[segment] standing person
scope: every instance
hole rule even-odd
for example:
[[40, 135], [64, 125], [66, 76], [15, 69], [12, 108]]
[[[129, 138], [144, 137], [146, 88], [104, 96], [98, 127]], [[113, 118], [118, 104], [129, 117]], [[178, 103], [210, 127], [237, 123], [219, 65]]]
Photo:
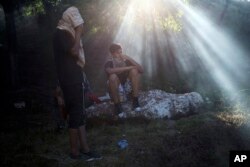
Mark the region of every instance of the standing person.
[[86, 124], [86, 115], [83, 102], [84, 102], [83, 89], [83, 79], [82, 68], [84, 67], [85, 61], [84, 54], [81, 41], [81, 36], [83, 32], [83, 24], [84, 22], [77, 8], [73, 6], [71, 6], [64, 11], [61, 18], [58, 23], [54, 38], [54, 51], [57, 70], [58, 77], [61, 88], [64, 96], [65, 108], [69, 114], [69, 121], [68, 125], [69, 129], [70, 151], [70, 157], [73, 159], [84, 159], [88, 161], [97, 159], [101, 159], [101, 156], [95, 153], [91, 152], [87, 143], [85, 124]]
[[141, 65], [136, 62], [135, 60], [128, 56], [123, 54], [121, 45], [117, 44], [111, 44], [109, 50], [111, 54], [112, 58], [106, 62], [105, 66], [105, 70], [108, 76], [108, 84], [110, 95], [115, 105], [115, 114], [119, 114], [123, 112], [122, 109], [120, 100], [119, 95], [119, 84], [124, 85], [128, 78], [130, 80], [132, 88], [132, 103], [133, 101], [132, 109], [136, 111], [140, 111], [139, 101], [138, 103], [139, 83], [139, 77], [142, 72], [143, 74], [143, 69]]

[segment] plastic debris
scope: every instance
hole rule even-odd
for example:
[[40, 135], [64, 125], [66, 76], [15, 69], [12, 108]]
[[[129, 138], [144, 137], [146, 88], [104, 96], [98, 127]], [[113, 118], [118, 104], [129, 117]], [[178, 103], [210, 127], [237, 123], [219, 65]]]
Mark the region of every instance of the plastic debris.
[[118, 141], [118, 143], [117, 143], [120, 149], [124, 149], [128, 147], [128, 141], [125, 139], [121, 139], [123, 140]]
[[106, 93], [105, 96], [98, 97], [100, 101], [104, 101], [109, 100], [111, 99], [108, 93]]
[[127, 117], [125, 112], [122, 112], [118, 114], [118, 117], [121, 118], [126, 118]]
[[26, 107], [26, 103], [23, 101], [19, 102], [14, 103], [14, 107], [18, 109], [22, 109]]

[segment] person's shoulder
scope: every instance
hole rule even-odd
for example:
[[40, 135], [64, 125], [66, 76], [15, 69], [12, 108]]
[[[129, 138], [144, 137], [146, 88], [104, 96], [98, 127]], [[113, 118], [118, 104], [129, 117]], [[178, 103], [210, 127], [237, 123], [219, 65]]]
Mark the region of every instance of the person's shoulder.
[[113, 63], [112, 64], [112, 59], [110, 58], [106, 60], [104, 64], [105, 67], [110, 67]]
[[123, 54], [127, 57], [132, 58], [134, 56], [130, 56], [126, 54]]
[[125, 60], [126, 61], [130, 61], [128, 60], [133, 58], [125, 54], [123, 56]]
[[112, 63], [112, 59], [109, 59], [105, 61], [105, 64]]
[[105, 59], [105, 63], [110, 62], [114, 61], [113, 60], [112, 56], [107, 56]]

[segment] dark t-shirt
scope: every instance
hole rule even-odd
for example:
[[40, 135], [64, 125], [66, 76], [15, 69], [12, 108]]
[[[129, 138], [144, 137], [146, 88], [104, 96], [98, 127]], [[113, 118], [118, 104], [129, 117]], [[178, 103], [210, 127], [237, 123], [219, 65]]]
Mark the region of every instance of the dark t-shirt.
[[57, 70], [58, 78], [60, 82], [61, 85], [70, 85], [80, 83], [84, 82], [83, 81], [83, 76], [81, 67], [76, 63], [77, 60], [71, 55], [70, 51], [74, 44], [74, 40], [70, 33], [65, 30], [63, 30], [57, 29], [55, 34], [53, 43], [54, 45], [54, 53]]
[[[130, 72], [126, 71], [118, 74], [117, 75], [121, 83], [124, 84], [126, 81], [128, 77], [129, 73]], [[108, 60], [105, 64], [105, 69], [110, 68], [114, 68], [114, 64], [112, 60]], [[125, 60], [124, 64], [125, 62], [125, 67], [133, 65], [127, 60]]]

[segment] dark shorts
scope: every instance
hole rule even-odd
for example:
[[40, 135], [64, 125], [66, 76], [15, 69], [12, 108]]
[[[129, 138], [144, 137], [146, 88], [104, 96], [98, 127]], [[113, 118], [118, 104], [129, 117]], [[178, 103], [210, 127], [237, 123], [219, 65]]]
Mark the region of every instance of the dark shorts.
[[84, 106], [83, 86], [81, 82], [80, 83], [78, 84], [69, 85], [63, 86], [63, 85], [61, 86], [64, 96], [65, 103], [65, 107], [69, 114], [69, 128], [76, 129], [80, 127], [81, 126], [86, 124], [86, 114]]
[[117, 75], [117, 76], [119, 79], [121, 84], [125, 84], [125, 82], [126, 82], [129, 75], [129, 72], [124, 72], [122, 73]]

